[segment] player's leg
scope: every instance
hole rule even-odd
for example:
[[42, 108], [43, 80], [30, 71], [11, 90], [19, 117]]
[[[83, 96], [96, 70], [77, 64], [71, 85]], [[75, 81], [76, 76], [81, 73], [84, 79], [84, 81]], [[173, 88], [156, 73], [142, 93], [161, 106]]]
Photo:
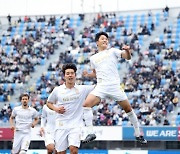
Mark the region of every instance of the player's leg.
[[22, 138], [21, 149], [22, 153], [24, 154], [25, 151], [26, 153], [28, 149], [30, 144], [30, 140], [31, 138], [30, 133], [25, 133], [23, 139]]
[[55, 149], [57, 150], [57, 154], [66, 154], [66, 150], [68, 147], [68, 130], [63, 129], [59, 129], [55, 131], [55, 135], [53, 136], [55, 136], [54, 141], [55, 139]]
[[85, 125], [88, 127], [94, 125], [92, 124], [93, 118], [93, 116], [92, 107], [98, 104], [99, 104], [100, 100], [101, 99], [93, 94], [89, 94], [86, 99], [84, 103], [83, 104], [84, 110], [83, 114], [83, 118], [85, 122]]
[[83, 107], [87, 107], [91, 108], [96, 105], [100, 103], [101, 99], [95, 95], [90, 93], [87, 97], [83, 104]]
[[66, 149], [65, 151], [57, 152], [57, 154], [66, 154]]
[[57, 154], [66, 154], [66, 149], [65, 151], [57, 152]]
[[23, 136], [19, 131], [15, 131], [14, 133], [14, 137], [12, 151], [11, 152], [12, 154], [16, 154], [19, 153], [21, 146], [22, 138]]
[[89, 94], [84, 103], [83, 104], [84, 109], [83, 116], [84, 121], [85, 125], [86, 126], [88, 131], [88, 136], [85, 138], [86, 139], [81, 142], [83, 143], [87, 143], [93, 141], [96, 137], [96, 136], [93, 132], [93, 114], [92, 107], [100, 103], [100, 98], [96, 96], [93, 94]]
[[49, 143], [46, 147], [47, 151], [47, 154], [52, 154], [54, 152], [55, 148], [54, 144], [52, 142], [50, 145]]
[[71, 154], [78, 154], [78, 147], [72, 146], [70, 146], [69, 149]]
[[73, 128], [71, 129], [70, 129], [68, 137], [69, 149], [71, 154], [78, 154], [78, 148], [80, 147], [80, 143], [81, 129], [79, 128]]
[[27, 151], [22, 149], [19, 153], [20, 154], [27, 154]]
[[141, 134], [139, 124], [137, 117], [132, 108], [127, 98], [126, 100], [120, 101], [118, 101], [118, 103], [124, 110], [127, 114], [129, 118], [129, 119], [133, 126], [135, 131], [136, 140], [142, 144], [146, 144], [147, 142]]
[[54, 132], [47, 132], [49, 133], [45, 132], [45, 145], [47, 150], [47, 154], [52, 154], [53, 152], [56, 153], [54, 139]]
[[137, 117], [132, 108], [124, 91], [122, 88], [123, 87], [115, 86], [111, 86], [113, 87], [109, 87], [109, 90], [111, 94], [112, 98], [113, 98], [118, 101], [117, 102], [124, 110], [128, 116], [130, 121], [132, 124], [134, 128], [135, 132], [136, 140], [143, 144], [145, 144], [148, 142], [142, 137], [144, 136], [141, 136], [140, 128], [139, 127], [139, 123]]

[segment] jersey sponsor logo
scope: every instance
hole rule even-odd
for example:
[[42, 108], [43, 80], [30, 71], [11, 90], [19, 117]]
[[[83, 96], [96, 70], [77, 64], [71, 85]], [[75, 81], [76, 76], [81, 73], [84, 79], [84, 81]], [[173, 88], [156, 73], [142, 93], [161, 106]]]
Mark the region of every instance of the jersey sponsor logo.
[[32, 119], [32, 115], [23, 115], [21, 114], [17, 116], [18, 119], [22, 119], [27, 120], [28, 119]]
[[99, 57], [95, 59], [95, 63], [99, 63], [108, 58], [109, 57], [109, 53], [106, 53], [106, 54]]
[[72, 96], [68, 97], [64, 97], [62, 100], [65, 102], [69, 101], [73, 101], [79, 98], [79, 96]]

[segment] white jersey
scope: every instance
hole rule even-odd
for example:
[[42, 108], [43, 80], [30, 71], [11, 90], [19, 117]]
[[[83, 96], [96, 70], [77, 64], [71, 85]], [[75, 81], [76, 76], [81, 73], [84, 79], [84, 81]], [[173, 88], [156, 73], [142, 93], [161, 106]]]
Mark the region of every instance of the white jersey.
[[97, 84], [105, 85], [118, 84], [119, 86], [120, 82], [120, 79], [117, 67], [119, 57], [120, 59], [123, 50], [120, 50], [115, 48], [111, 48], [100, 52], [90, 57], [91, 68], [96, 70]]
[[56, 112], [48, 108], [46, 104], [43, 106], [41, 118], [41, 127], [45, 128], [46, 131], [54, 131], [55, 121]]
[[71, 128], [79, 127], [83, 125], [83, 117], [82, 119], [83, 113], [83, 108], [82, 104], [85, 100], [87, 96], [94, 88], [94, 86], [86, 85], [76, 85], [72, 88], [70, 89], [65, 86], [65, 84], [62, 85], [58, 87], [55, 87], [51, 94], [49, 96], [47, 101], [56, 105], [54, 106], [64, 106], [65, 110], [66, 110], [65, 113], [61, 114], [56, 113], [56, 129], [60, 129]]
[[31, 125], [34, 119], [38, 117], [38, 113], [34, 108], [30, 107], [29, 107], [26, 109], [25, 109], [21, 106], [17, 106], [19, 107], [15, 107], [12, 112], [12, 116], [15, 117], [15, 124], [16, 130], [20, 130], [24, 132], [30, 132]]

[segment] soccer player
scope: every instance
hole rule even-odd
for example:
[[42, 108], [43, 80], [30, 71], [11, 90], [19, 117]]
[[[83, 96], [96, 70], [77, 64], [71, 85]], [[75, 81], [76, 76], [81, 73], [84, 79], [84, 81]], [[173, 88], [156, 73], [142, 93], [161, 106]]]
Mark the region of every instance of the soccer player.
[[[94, 90], [90, 93], [83, 104], [83, 105], [87, 110], [84, 114], [86, 121], [92, 121], [93, 117], [88, 115], [93, 115], [87, 112], [92, 112], [92, 107], [100, 103], [101, 99], [109, 97], [113, 99], [124, 109], [128, 116], [131, 123], [133, 124], [135, 131], [136, 140], [142, 144], [146, 144], [147, 142], [141, 134], [137, 117], [134, 112], [131, 106], [125, 93], [121, 87], [120, 84], [120, 79], [117, 67], [118, 61], [119, 58], [123, 58], [127, 60], [131, 60], [131, 50], [129, 46], [124, 45], [122, 49], [123, 50], [121, 50], [114, 48], [108, 48], [108, 34], [105, 32], [100, 32], [96, 34], [95, 39], [97, 45], [98, 51], [99, 52], [90, 57], [90, 62], [92, 70], [93, 71], [89, 73], [86, 71], [84, 71], [83, 74], [85, 77], [96, 77], [97, 79], [97, 85]], [[94, 134], [89, 134], [83, 142], [85, 143], [91, 141], [93, 137]]]
[[48, 108], [46, 104], [43, 106], [41, 118], [41, 123], [40, 136], [44, 136], [45, 145], [47, 150], [47, 154], [52, 154], [53, 152], [56, 153], [54, 140], [55, 120], [56, 112]]
[[13, 143], [12, 154], [18, 154], [16, 153], [22, 154], [26, 154], [30, 144], [31, 134], [31, 127], [34, 128], [36, 124], [37, 124], [39, 119], [38, 116], [38, 112], [33, 108], [29, 106], [28, 105], [29, 97], [31, 97], [27, 94], [21, 94], [20, 98], [22, 105], [20, 106], [15, 107], [13, 110], [9, 120], [11, 128], [14, 132], [14, 139]]
[[56, 116], [56, 120], [55, 141], [55, 147], [57, 151], [58, 154], [65, 154], [67, 149], [69, 148], [70, 152], [70, 153], [77, 154], [78, 152], [78, 148], [80, 147], [81, 127], [84, 125], [83, 120], [83, 108], [82, 104], [89, 93], [94, 89], [94, 85], [79, 85], [75, 84], [77, 67], [73, 64], [66, 64], [62, 66], [62, 71], [64, 75], [65, 83], [62, 85], [54, 88], [52, 92], [49, 96], [47, 102], [47, 106], [51, 109], [57, 112]]

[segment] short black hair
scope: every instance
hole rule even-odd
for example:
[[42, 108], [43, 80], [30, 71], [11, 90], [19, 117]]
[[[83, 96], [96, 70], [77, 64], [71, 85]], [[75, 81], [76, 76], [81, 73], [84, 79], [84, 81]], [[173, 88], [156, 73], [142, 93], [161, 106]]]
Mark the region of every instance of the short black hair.
[[20, 95], [19, 99], [21, 102], [22, 98], [23, 97], [28, 97], [29, 100], [30, 96], [28, 93], [24, 93]]
[[109, 37], [107, 33], [105, 32], [100, 32], [96, 34], [95, 37], [95, 39], [96, 43], [99, 39], [101, 35], [104, 35], [108, 38]]
[[68, 69], [73, 69], [76, 74], [77, 69], [76, 65], [72, 63], [66, 63], [68, 64], [64, 64], [62, 67], [62, 71], [64, 75], [66, 73], [64, 72]]

